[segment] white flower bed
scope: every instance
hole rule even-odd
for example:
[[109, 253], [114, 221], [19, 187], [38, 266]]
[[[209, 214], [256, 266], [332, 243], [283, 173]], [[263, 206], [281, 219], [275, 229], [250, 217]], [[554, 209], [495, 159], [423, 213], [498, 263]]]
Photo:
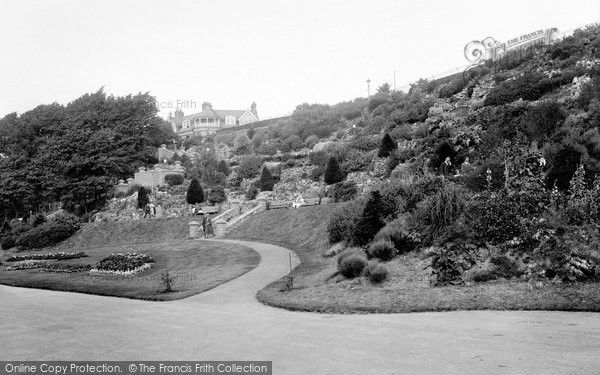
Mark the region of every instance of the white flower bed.
[[151, 268], [151, 263], [144, 263], [143, 265], [134, 269], [127, 271], [100, 270], [95, 268], [90, 271], [90, 275], [104, 275], [113, 276], [130, 277]]
[[24, 261], [19, 261], [15, 262], [10, 266], [6, 268], [7, 271], [20, 270], [39, 268], [44, 267], [47, 263], [47, 261], [43, 260], [22, 260]]

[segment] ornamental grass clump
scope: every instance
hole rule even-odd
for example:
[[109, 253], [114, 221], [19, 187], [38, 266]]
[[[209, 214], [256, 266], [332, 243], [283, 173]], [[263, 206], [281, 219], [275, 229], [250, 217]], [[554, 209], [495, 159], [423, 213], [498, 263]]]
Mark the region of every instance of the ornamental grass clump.
[[355, 248], [351, 248], [340, 254], [337, 260], [338, 262], [338, 269], [340, 273], [344, 276], [348, 278], [354, 278], [360, 276], [364, 268], [367, 264], [367, 260], [365, 254], [361, 249]]
[[378, 259], [382, 261], [387, 261], [392, 259], [397, 253], [397, 251], [392, 242], [387, 240], [377, 240], [370, 244], [367, 251], [367, 255], [369, 259], [374, 259], [372, 258]]
[[362, 274], [362, 275], [370, 279], [372, 282], [377, 283], [381, 282], [387, 278], [389, 272], [385, 266], [376, 260], [370, 260], [364, 268]]

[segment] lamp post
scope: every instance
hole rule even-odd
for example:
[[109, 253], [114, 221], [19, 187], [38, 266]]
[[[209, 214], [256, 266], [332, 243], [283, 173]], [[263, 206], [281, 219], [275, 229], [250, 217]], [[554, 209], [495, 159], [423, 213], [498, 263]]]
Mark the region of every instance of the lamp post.
[[371, 80], [369, 79], [367, 79], [366, 83], [367, 83], [368, 97], [370, 100], [370, 84]]

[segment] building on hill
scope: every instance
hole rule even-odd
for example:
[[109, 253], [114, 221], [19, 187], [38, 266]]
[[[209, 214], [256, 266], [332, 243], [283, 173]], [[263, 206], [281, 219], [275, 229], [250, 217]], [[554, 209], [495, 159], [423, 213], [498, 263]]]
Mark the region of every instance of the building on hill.
[[169, 115], [168, 120], [177, 134], [183, 138], [187, 138], [195, 136], [203, 136], [215, 134], [218, 130], [246, 125], [260, 120], [256, 108], [256, 103], [252, 103], [251, 108], [246, 110], [221, 110], [213, 109], [211, 103], [203, 102], [201, 112], [188, 115], [184, 115], [183, 111], [178, 108], [173, 115]]

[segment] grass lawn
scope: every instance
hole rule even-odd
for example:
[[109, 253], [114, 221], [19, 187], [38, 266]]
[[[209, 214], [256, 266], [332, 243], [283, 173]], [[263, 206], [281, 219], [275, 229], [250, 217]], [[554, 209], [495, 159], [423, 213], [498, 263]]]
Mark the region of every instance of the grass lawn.
[[[54, 248], [41, 251], [26, 251], [15, 253], [0, 250], [0, 261], [4, 262], [4, 266], [0, 266], [0, 284], [46, 289], [151, 300], [172, 300], [184, 298], [210, 289], [239, 276], [255, 268], [260, 263], [260, 256], [255, 251], [243, 246], [213, 242], [209, 240], [185, 240], [189, 218], [95, 224], [88, 225], [72, 238]], [[150, 254], [155, 261], [150, 269], [132, 277], [92, 276], [87, 273], [51, 273], [36, 269], [13, 271], [6, 271], [5, 266], [11, 264], [4, 261], [12, 254], [24, 255], [32, 253], [42, 253], [51, 251], [84, 252], [89, 256], [60, 262], [92, 265], [111, 253], [126, 252], [140, 252]], [[173, 293], [161, 293], [163, 288], [159, 276], [166, 268], [176, 279]]]
[[551, 284], [535, 285], [518, 281], [497, 281], [463, 286], [441, 287], [429, 287], [428, 261], [418, 252], [400, 256], [385, 264], [390, 272], [388, 279], [381, 284], [374, 284], [365, 278], [346, 279], [336, 273], [336, 258], [323, 258], [322, 253], [329, 247], [327, 239], [326, 226], [335, 205], [325, 205], [295, 209], [283, 209], [261, 212], [232, 231], [227, 238], [252, 240], [279, 245], [294, 250], [302, 262], [292, 273], [294, 280], [294, 290], [282, 292], [285, 283], [282, 279], [260, 290], [256, 296], [262, 303], [294, 310], [346, 313], [369, 312], [403, 312], [494, 309], [499, 310], [553, 310], [600, 311], [600, 283], [581, 283], [570, 285], [557, 285]]

